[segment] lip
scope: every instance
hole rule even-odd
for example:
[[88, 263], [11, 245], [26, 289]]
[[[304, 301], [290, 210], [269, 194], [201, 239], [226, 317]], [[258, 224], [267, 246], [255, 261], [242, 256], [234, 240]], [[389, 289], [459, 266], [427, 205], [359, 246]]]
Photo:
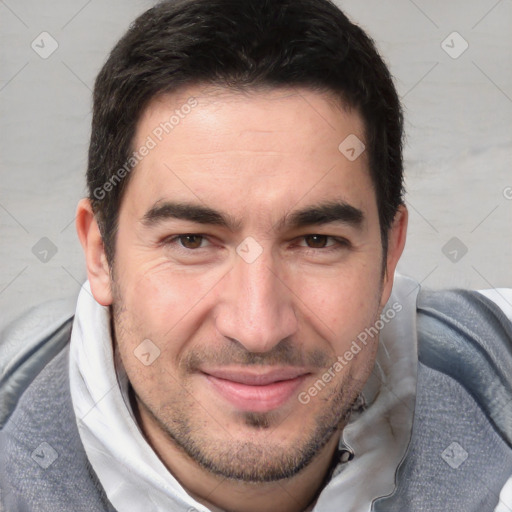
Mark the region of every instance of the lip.
[[282, 368], [256, 372], [245, 369], [226, 369], [202, 370], [203, 374], [216, 392], [236, 408], [240, 410], [255, 412], [267, 412], [279, 408], [287, 402], [309, 374], [306, 370], [295, 368]]

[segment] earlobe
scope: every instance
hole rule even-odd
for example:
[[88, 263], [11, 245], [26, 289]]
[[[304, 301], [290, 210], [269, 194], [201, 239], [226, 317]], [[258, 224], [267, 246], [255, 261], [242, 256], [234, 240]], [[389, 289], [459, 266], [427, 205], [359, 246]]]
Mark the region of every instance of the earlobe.
[[82, 199], [78, 204], [76, 216], [76, 225], [77, 233], [84, 251], [88, 277], [93, 295], [97, 302], [104, 306], [109, 306], [112, 302], [110, 271], [105, 252], [102, 237], [89, 199]]
[[387, 257], [381, 301], [381, 307], [384, 307], [388, 300], [391, 293], [396, 268], [405, 246], [408, 221], [408, 211], [405, 205], [401, 205], [396, 212], [392, 225], [389, 230], [388, 235], [388, 240]]

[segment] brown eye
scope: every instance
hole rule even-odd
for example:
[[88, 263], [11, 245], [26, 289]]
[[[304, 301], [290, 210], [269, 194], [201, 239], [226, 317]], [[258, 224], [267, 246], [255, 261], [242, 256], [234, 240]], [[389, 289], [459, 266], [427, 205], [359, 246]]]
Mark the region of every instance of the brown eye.
[[200, 248], [204, 238], [202, 235], [190, 234], [185, 235], [180, 235], [179, 238], [181, 244], [184, 248], [191, 249], [196, 249]]
[[305, 240], [307, 245], [312, 248], [324, 248], [327, 246], [327, 242], [329, 237], [326, 235], [308, 235], [304, 237]]

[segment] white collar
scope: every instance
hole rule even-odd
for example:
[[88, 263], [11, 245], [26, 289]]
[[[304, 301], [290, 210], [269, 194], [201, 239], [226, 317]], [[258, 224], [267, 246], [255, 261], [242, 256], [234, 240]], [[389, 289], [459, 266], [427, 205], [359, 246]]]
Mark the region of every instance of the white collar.
[[[149, 512], [166, 510], [208, 512], [207, 508], [193, 499], [170, 473], [146, 441], [132, 415], [127, 396], [127, 381], [122, 371], [117, 375], [113, 356], [109, 310], [96, 302], [91, 294], [89, 283], [85, 283], [79, 295], [71, 338], [70, 353], [70, 376], [71, 396], [81, 439], [88, 457], [110, 501], [119, 512], [145, 511]], [[338, 512], [341, 503], [347, 512], [368, 512], [373, 501], [394, 491], [396, 471], [407, 450], [411, 435], [415, 400], [417, 363], [416, 298], [420, 286], [410, 279], [397, 275], [388, 307], [390, 312], [395, 304], [395, 314], [392, 320], [388, 318], [380, 332], [380, 341], [374, 373], [363, 391], [368, 407], [348, 424], [343, 433], [343, 441], [356, 455], [351, 462], [338, 467], [332, 479], [321, 493], [314, 507], [314, 512]]]
[[405, 456], [411, 436], [416, 394], [417, 372], [417, 361], [416, 299], [420, 286], [413, 280], [397, 274], [391, 296], [381, 318], [386, 316], [385, 312], [399, 306], [401, 310], [380, 331], [379, 348], [373, 373], [362, 392], [368, 403], [366, 410], [350, 421], [343, 431], [343, 442], [353, 450], [355, 457], [351, 462], [340, 467], [340, 471], [323, 490], [314, 508], [313, 512], [339, 512], [341, 503], [346, 512], [368, 512], [374, 500], [390, 494], [395, 488], [395, 477], [399, 464]]

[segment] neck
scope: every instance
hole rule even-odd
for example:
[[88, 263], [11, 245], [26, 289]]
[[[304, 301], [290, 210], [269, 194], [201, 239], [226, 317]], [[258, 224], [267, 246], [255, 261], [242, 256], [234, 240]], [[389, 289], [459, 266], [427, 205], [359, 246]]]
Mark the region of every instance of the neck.
[[311, 509], [327, 478], [331, 474], [333, 457], [336, 453], [342, 429], [339, 428], [308, 466], [292, 477], [273, 482], [256, 483], [233, 480], [214, 474], [203, 468], [172, 441], [167, 434], [162, 431], [151, 416], [145, 412], [145, 408], [137, 403], [134, 408], [138, 422], [152, 448], [173, 475], [191, 496], [214, 512], [259, 512], [263, 510], [278, 510], [282, 512], [306, 512]]

